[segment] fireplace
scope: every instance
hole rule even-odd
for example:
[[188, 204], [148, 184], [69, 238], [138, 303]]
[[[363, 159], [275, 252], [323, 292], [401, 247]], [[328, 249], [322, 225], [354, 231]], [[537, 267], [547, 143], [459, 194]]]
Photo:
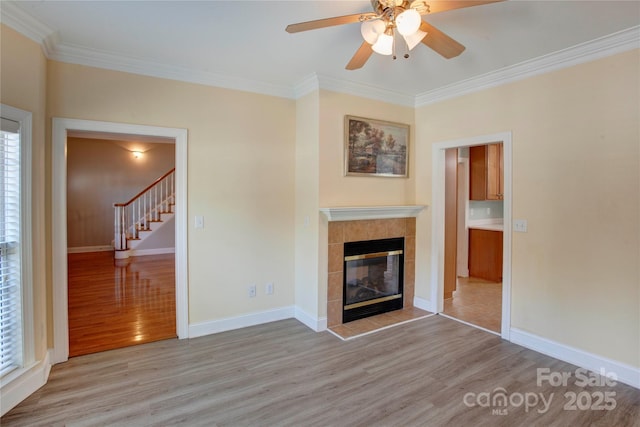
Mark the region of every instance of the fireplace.
[[344, 242], [343, 293], [343, 304], [342, 324], [355, 320], [403, 308], [404, 249], [404, 237], [352, 242]]

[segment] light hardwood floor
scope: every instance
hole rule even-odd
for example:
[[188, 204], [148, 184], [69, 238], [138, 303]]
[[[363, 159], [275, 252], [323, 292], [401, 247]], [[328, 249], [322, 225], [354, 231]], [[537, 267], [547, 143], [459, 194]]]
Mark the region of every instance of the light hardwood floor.
[[[547, 368], [552, 372], [574, 372], [576, 367], [505, 341], [494, 335], [441, 316], [433, 316], [344, 342], [328, 332], [317, 333], [293, 319], [187, 340], [167, 340], [78, 357], [53, 367], [48, 383], [1, 419], [2, 426], [175, 426], [404, 426], [636, 426], [640, 415], [640, 391], [622, 384], [611, 387], [580, 387], [570, 380], [566, 386], [551, 387], [548, 383], [536, 384], [537, 368]], [[568, 400], [564, 393], [601, 393], [615, 393], [616, 407], [612, 410], [564, 410]], [[495, 394], [501, 387], [515, 404], [505, 407], [485, 407], [477, 405], [481, 393]], [[527, 392], [552, 401], [547, 408], [540, 402], [528, 408], [519, 404]], [[503, 415], [492, 415], [492, 409], [507, 410]]]
[[69, 331], [69, 356], [75, 356], [176, 337], [175, 296], [175, 258], [173, 254], [154, 255], [135, 257], [115, 262], [113, 252], [93, 252], [89, 253], [68, 254], [68, 309]]
[[495, 332], [500, 333], [501, 329], [502, 291], [502, 283], [488, 281], [470, 277], [467, 278], [457, 277], [457, 288], [453, 293], [453, 297], [444, 300], [443, 313], [450, 316]]

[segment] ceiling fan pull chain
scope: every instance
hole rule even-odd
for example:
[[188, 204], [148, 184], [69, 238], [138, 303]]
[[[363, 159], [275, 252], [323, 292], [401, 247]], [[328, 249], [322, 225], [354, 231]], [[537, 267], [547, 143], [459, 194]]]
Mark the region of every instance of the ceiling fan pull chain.
[[393, 43], [392, 46], [392, 59], [395, 60], [396, 60], [397, 56], [396, 55], [396, 32], [392, 30]]

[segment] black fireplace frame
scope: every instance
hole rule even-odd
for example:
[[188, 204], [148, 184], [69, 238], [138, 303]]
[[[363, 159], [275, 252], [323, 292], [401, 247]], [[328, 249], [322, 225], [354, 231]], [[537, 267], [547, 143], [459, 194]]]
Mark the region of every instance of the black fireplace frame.
[[[404, 245], [405, 241], [404, 237], [395, 238], [350, 242], [344, 242], [343, 277], [343, 324], [356, 320], [391, 311], [402, 309], [404, 302]], [[347, 298], [347, 257], [357, 255], [373, 254], [392, 251], [400, 251], [399, 257], [398, 286], [399, 297], [353, 308], [348, 309], [346, 304]]]

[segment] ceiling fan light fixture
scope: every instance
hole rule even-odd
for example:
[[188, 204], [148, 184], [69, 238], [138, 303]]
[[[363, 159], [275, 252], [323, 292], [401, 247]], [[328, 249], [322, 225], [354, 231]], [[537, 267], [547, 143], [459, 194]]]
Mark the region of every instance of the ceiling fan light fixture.
[[375, 44], [372, 45], [373, 51], [379, 54], [384, 55], [391, 55], [393, 52], [393, 44], [394, 40], [392, 35], [385, 34], [381, 34], [378, 38]]
[[373, 46], [378, 40], [379, 36], [385, 32], [386, 28], [385, 23], [377, 19], [372, 20], [368, 20], [363, 22], [361, 26], [361, 33], [365, 41]]
[[420, 43], [424, 38], [427, 34], [426, 32], [419, 30], [411, 34], [406, 36], [402, 35], [407, 45], [409, 51], [410, 51]]
[[418, 11], [414, 9], [407, 9], [401, 13], [397, 16], [395, 21], [397, 29], [400, 34], [404, 36], [408, 36], [414, 34], [419, 30], [421, 22], [421, 17]]

